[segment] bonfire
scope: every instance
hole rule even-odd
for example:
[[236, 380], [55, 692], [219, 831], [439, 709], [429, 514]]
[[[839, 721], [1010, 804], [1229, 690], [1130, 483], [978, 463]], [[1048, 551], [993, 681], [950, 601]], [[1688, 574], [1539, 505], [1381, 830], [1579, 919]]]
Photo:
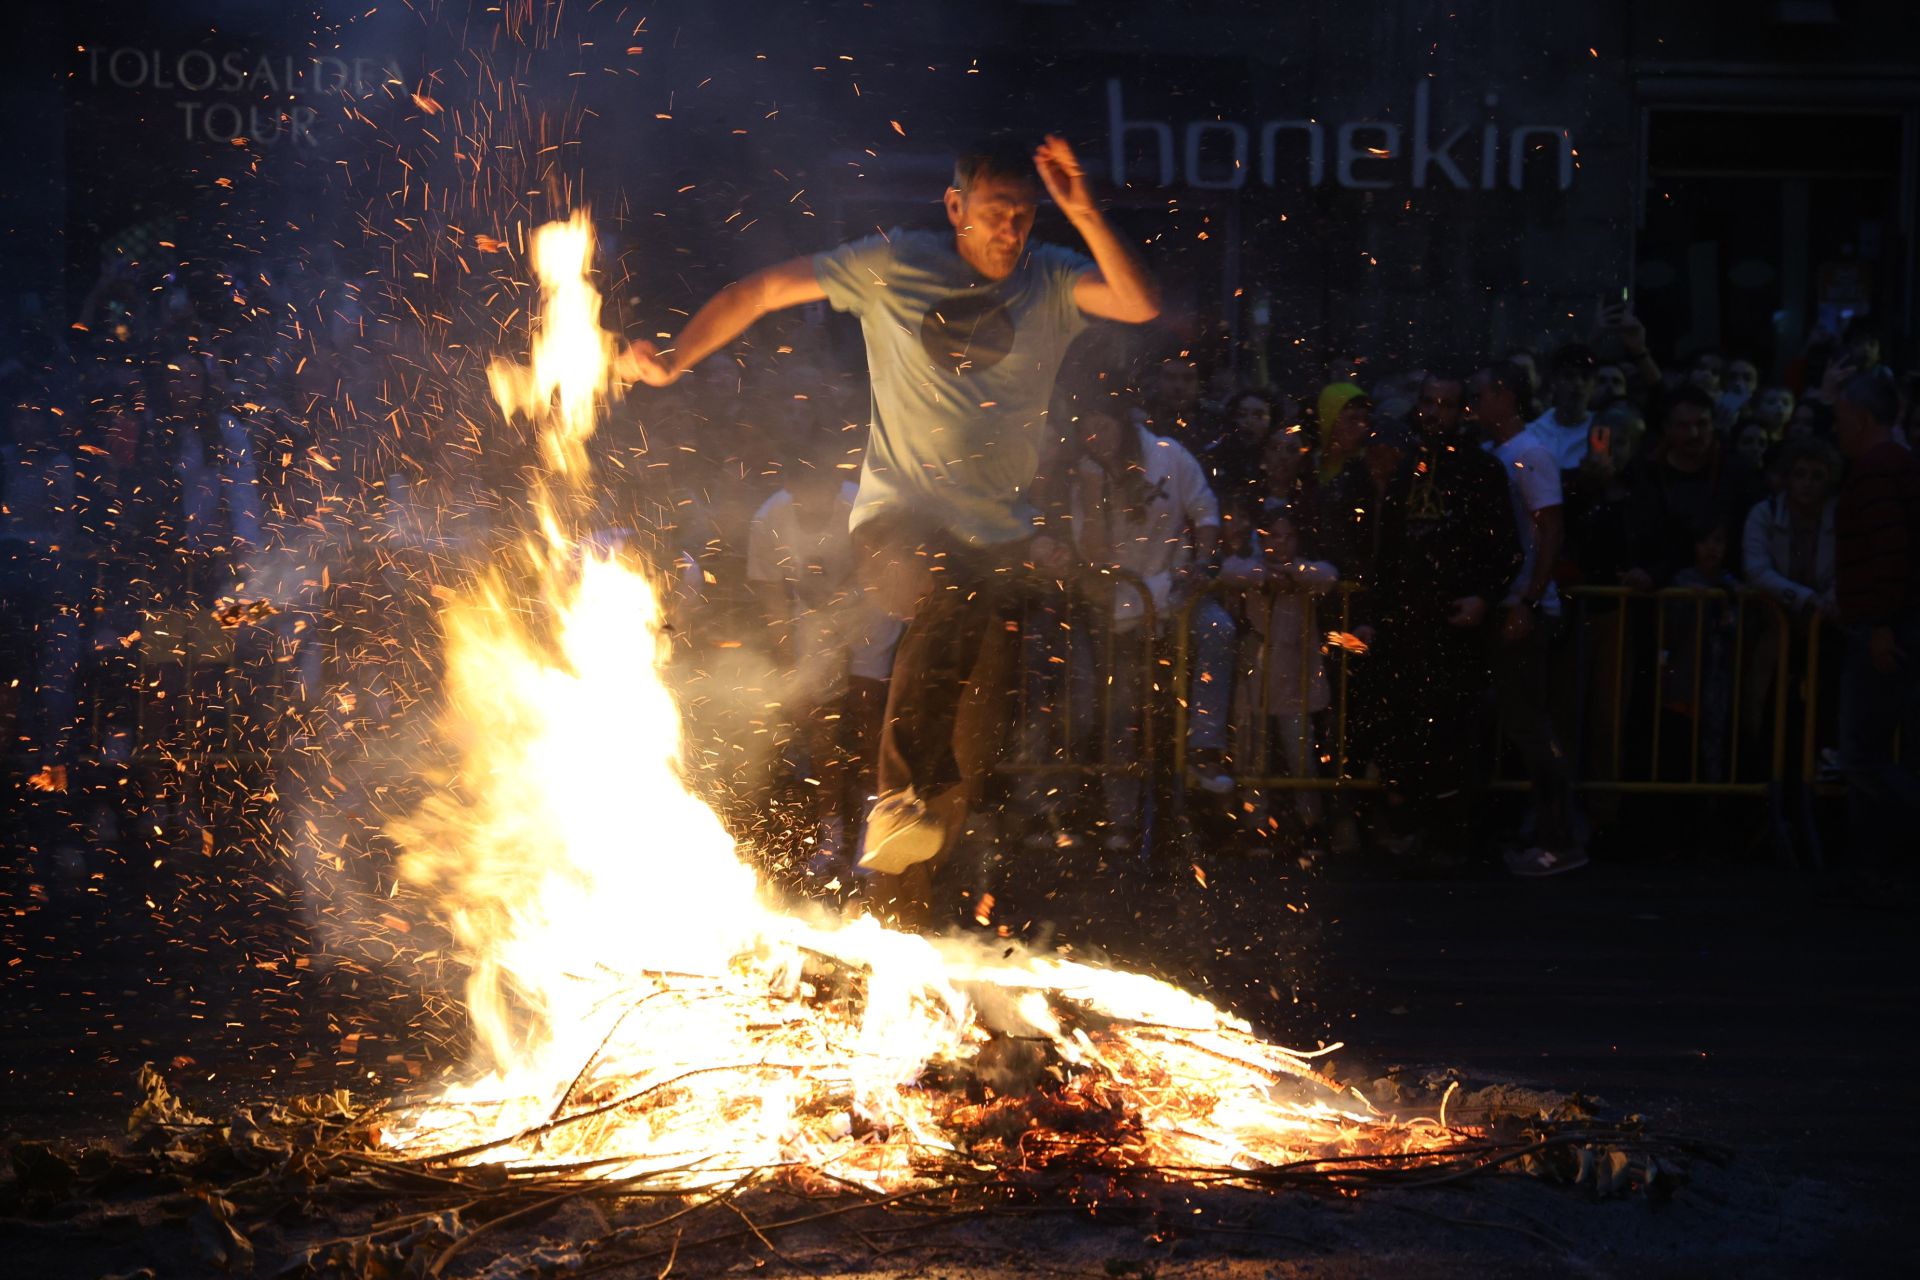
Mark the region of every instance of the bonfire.
[[647, 567], [591, 547], [571, 523], [592, 483], [586, 444], [611, 393], [612, 337], [599, 327], [589, 219], [581, 215], [540, 227], [531, 241], [540, 297], [529, 361], [496, 360], [489, 379], [503, 414], [536, 425], [546, 466], [523, 556], [533, 595], [498, 576], [479, 583], [447, 609], [447, 733], [462, 755], [458, 782], [399, 827], [406, 878], [436, 899], [471, 968], [465, 997], [478, 1059], [472, 1079], [390, 1117], [382, 1139], [397, 1152], [437, 1165], [487, 1163], [699, 1191], [773, 1169], [797, 1181], [888, 1191], [975, 1171], [1090, 1165], [1118, 1171], [1255, 1171], [1333, 1159], [1406, 1157], [1459, 1142], [1440, 1117], [1400, 1119], [1315, 1067], [1338, 1044], [1302, 1053], [1262, 1041], [1244, 1021], [1164, 981], [965, 937], [929, 938], [779, 904], [715, 815], [689, 788], [681, 764], [681, 715], [658, 671], [664, 652], [661, 594]]

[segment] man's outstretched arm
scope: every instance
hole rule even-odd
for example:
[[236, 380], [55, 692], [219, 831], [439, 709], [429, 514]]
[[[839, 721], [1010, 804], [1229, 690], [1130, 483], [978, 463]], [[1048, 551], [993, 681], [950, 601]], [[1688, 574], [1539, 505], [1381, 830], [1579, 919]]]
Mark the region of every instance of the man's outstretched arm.
[[615, 373], [625, 382], [639, 381], [654, 387], [666, 387], [714, 352], [725, 347], [765, 314], [825, 299], [826, 294], [816, 278], [811, 257], [801, 256], [754, 273], [721, 290], [700, 308], [669, 347], [662, 350], [645, 341], [630, 344], [622, 350], [615, 363]]
[[1094, 200], [1082, 169], [1068, 142], [1050, 134], [1035, 155], [1035, 163], [1048, 192], [1082, 237], [1099, 269], [1081, 276], [1074, 286], [1074, 301], [1086, 314], [1127, 323], [1145, 323], [1160, 314], [1160, 290], [1137, 253], [1117, 235]]

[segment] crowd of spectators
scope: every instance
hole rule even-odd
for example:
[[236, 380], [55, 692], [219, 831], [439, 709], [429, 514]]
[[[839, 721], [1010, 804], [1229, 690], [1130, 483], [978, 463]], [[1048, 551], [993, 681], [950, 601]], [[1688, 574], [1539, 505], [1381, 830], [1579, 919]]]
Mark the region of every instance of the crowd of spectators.
[[[1476, 368], [1407, 370], [1286, 390], [1219, 383], [1190, 351], [1128, 373], [1083, 376], [1056, 394], [1054, 439], [1035, 489], [1034, 592], [1024, 664], [1005, 690], [1024, 710], [1000, 822], [982, 840], [1004, 851], [1019, 833], [1031, 850], [1095, 839], [1109, 854], [1230, 833], [1239, 846], [1318, 854], [1370, 845], [1411, 865], [1458, 867], [1502, 849], [1508, 871], [1534, 877], [1576, 869], [1619, 812], [1608, 783], [1663, 783], [1702, 813], [1728, 787], [1844, 782], [1852, 814], [1844, 844], [1863, 862], [1891, 854], [1917, 807], [1912, 761], [1897, 763], [1895, 738], [1916, 733], [1912, 630], [1920, 602], [1920, 511], [1906, 439], [1914, 411], [1866, 320], [1820, 342], [1763, 387], [1755, 360], [1708, 350], [1662, 365], [1624, 305], [1603, 311], [1591, 336], [1541, 352], [1508, 351]], [[863, 595], [846, 547], [754, 573], [776, 635]], [[817, 838], [815, 873], [845, 875], [850, 808], [842, 804]], [[858, 706], [810, 704], [806, 714], [866, 742], [880, 699], [871, 693]], [[1528, 782], [1524, 812], [1507, 815], [1478, 801], [1496, 773]], [[846, 422], [814, 465], [857, 470], [858, 423]], [[885, 636], [868, 629], [848, 643], [864, 679], [878, 680]], [[795, 565], [840, 564], [824, 595]], [[752, 522], [756, 531], [792, 501], [784, 491]], [[1580, 781], [1603, 783], [1591, 804], [1576, 803]], [[1157, 770], [1142, 762], [1147, 740], [1158, 740]]]
[[[1583, 343], [1491, 354], [1479, 368], [1416, 368], [1251, 387], [1192, 351], [1073, 379], [1058, 390], [1034, 504], [1033, 596], [1004, 690], [1022, 709], [997, 818], [977, 832], [987, 857], [1089, 841], [1117, 856], [1227, 832], [1241, 846], [1314, 856], [1368, 845], [1409, 862], [1457, 864], [1504, 846], [1511, 871], [1538, 876], [1578, 867], [1609, 814], [1574, 801], [1578, 781], [1739, 782], [1771, 778], [1781, 667], [1818, 685], [1810, 731], [1824, 768], [1847, 781], [1855, 849], [1887, 852], [1920, 809], [1911, 748], [1920, 657], [1920, 471], [1907, 447], [1917, 405], [1886, 364], [1876, 329], [1860, 320], [1763, 379], [1755, 360], [1708, 350], [1658, 364], [1633, 314], [1616, 305]], [[223, 823], [264, 850], [286, 844], [302, 796], [349, 808], [355, 783], [338, 764], [425, 696], [436, 575], [485, 544], [520, 456], [486, 438], [475, 368], [455, 366], [428, 389], [404, 340], [367, 337], [373, 309], [342, 265], [305, 259], [184, 276], [109, 268], [69, 331], [32, 336], [7, 363], [0, 705], [16, 780], [48, 807], [21, 840], [80, 858], [119, 828], [191, 833]], [[631, 397], [607, 435], [606, 536], [640, 538], [671, 580], [694, 773], [710, 780], [743, 830], [822, 883], [849, 881], [898, 623], [872, 600], [845, 529], [865, 433], [861, 376], [833, 371], [830, 342], [799, 332], [800, 354], [766, 368], [722, 355], [672, 390]], [[1531, 784], [1525, 813], [1495, 830], [1475, 798], [1505, 758]]]

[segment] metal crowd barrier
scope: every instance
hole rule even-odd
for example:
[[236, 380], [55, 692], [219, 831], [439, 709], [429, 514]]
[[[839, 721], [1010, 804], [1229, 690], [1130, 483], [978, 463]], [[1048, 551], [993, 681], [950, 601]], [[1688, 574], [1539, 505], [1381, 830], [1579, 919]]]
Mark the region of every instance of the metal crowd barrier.
[[[1130, 571], [1116, 569], [1077, 573], [1060, 583], [1041, 579], [1029, 581], [1023, 605], [1022, 648], [1012, 748], [995, 767], [1000, 774], [1033, 778], [1056, 776], [1151, 778], [1157, 757], [1155, 724], [1145, 705], [1154, 688], [1155, 648], [1151, 642], [1140, 645], [1138, 688], [1144, 693], [1139, 706], [1122, 708], [1116, 701], [1128, 687], [1118, 677], [1119, 630], [1113, 626], [1116, 595], [1129, 587], [1141, 602], [1137, 625], [1149, 639], [1155, 635], [1158, 621], [1153, 597], [1144, 580]], [[1112, 725], [1118, 712], [1140, 716], [1140, 745], [1136, 760], [1114, 759]], [[1092, 732], [1086, 730], [1087, 709], [1079, 704], [1084, 669], [1079, 664], [1089, 646], [1099, 657], [1085, 681], [1098, 690]], [[1083, 750], [1090, 742], [1098, 749], [1091, 759]]]
[[[1188, 742], [1191, 719], [1194, 621], [1202, 604], [1210, 599], [1228, 602], [1237, 597], [1259, 601], [1261, 616], [1270, 619], [1275, 595], [1300, 594], [1308, 607], [1300, 609], [1298, 683], [1300, 712], [1297, 718], [1299, 759], [1310, 756], [1312, 715], [1303, 710], [1310, 702], [1317, 667], [1330, 683], [1331, 745], [1319, 762], [1330, 767], [1330, 774], [1276, 773], [1270, 766], [1270, 743], [1264, 726], [1273, 713], [1268, 646], [1237, 646], [1234, 678], [1250, 677], [1259, 694], [1251, 703], [1237, 697], [1234, 736], [1251, 740], [1254, 750], [1234, 752], [1235, 778], [1240, 785], [1281, 789], [1377, 789], [1377, 778], [1351, 772], [1350, 695], [1352, 650], [1326, 640], [1329, 630], [1350, 636], [1354, 625], [1354, 598], [1366, 588], [1351, 582], [1332, 583], [1325, 592], [1303, 591], [1291, 585], [1245, 588], [1214, 581], [1192, 595], [1183, 606], [1175, 638], [1174, 704], [1171, 752], [1176, 785], [1184, 789], [1188, 780]], [[1337, 601], [1337, 612], [1320, 607], [1324, 601]]]
[[[1555, 729], [1568, 753], [1576, 789], [1589, 792], [1767, 796], [1788, 780], [1792, 620], [1776, 598], [1756, 591], [1682, 588], [1640, 592], [1625, 587], [1568, 588], [1555, 675], [1566, 676], [1564, 654], [1572, 653], [1574, 684], [1552, 700], [1564, 710], [1569, 692], [1576, 712], [1570, 724], [1556, 716]], [[1274, 769], [1264, 727], [1274, 711], [1266, 645], [1236, 664], [1235, 678], [1251, 682], [1255, 696], [1239, 698], [1233, 776], [1239, 785], [1274, 790], [1366, 790], [1379, 785], [1353, 753], [1351, 709], [1355, 655], [1330, 635], [1351, 636], [1359, 585], [1339, 583], [1320, 593], [1307, 593], [1312, 606], [1300, 609], [1298, 696], [1292, 718], [1299, 736], [1297, 758], [1311, 762], [1311, 692], [1317, 667], [1329, 683], [1327, 739], [1316, 769], [1301, 773]], [[1244, 594], [1269, 619], [1274, 593], [1296, 587], [1239, 588], [1214, 582], [1186, 602], [1175, 630], [1174, 711], [1168, 748], [1178, 786], [1186, 786], [1194, 671], [1193, 620], [1203, 600]], [[1818, 641], [1816, 617], [1800, 686], [1806, 710], [1803, 751], [1810, 776], [1814, 758]], [[1771, 713], [1755, 732], [1750, 682], [1757, 662], [1771, 675], [1766, 697]], [[1525, 781], [1495, 776], [1490, 786], [1525, 789]], [[1629, 751], [1630, 736], [1646, 741], [1645, 754]]]
[[[1015, 737], [997, 771], [1021, 778], [1125, 778], [1151, 784], [1164, 757], [1176, 805], [1189, 785], [1195, 617], [1205, 601], [1244, 602], [1262, 619], [1271, 619], [1276, 592], [1300, 593], [1297, 684], [1288, 693], [1299, 771], [1282, 767], [1267, 730], [1277, 688], [1269, 644], [1239, 645], [1233, 676], [1247, 687], [1235, 697], [1233, 775], [1238, 786], [1268, 790], [1372, 790], [1380, 786], [1353, 743], [1353, 675], [1364, 657], [1328, 637], [1353, 633], [1363, 586], [1342, 581], [1315, 593], [1288, 585], [1248, 588], [1213, 582], [1185, 599], [1166, 638], [1146, 583], [1128, 571], [1098, 571], [1034, 585], [1028, 594]], [[1811, 613], [1796, 644], [1794, 619], [1775, 597], [1755, 591], [1681, 588], [1642, 592], [1622, 587], [1580, 586], [1563, 591], [1566, 607], [1556, 650], [1555, 730], [1567, 752], [1575, 789], [1591, 793], [1777, 797], [1784, 785], [1814, 786], [1819, 770], [1823, 619]], [[235, 631], [218, 627], [204, 602], [151, 615], [138, 642], [130, 763], [176, 771], [194, 763], [267, 764], [278, 752], [212, 748], [197, 720], [208, 692], [200, 676], [220, 669], [250, 679], [235, 661]], [[287, 657], [269, 640], [251, 655], [270, 723], [287, 704]], [[1139, 596], [1137, 672], [1123, 680], [1117, 665], [1122, 646], [1113, 622], [1115, 593], [1124, 588]], [[1138, 751], [1117, 752], [1114, 724], [1138, 716]], [[1327, 704], [1319, 729], [1310, 708], [1317, 678], [1327, 681]], [[1497, 773], [1488, 784], [1509, 791], [1529, 784]], [[149, 718], [155, 701], [172, 702], [162, 725]], [[102, 747], [98, 710], [94, 711], [92, 748]], [[1136, 688], [1143, 695], [1131, 706], [1119, 702]]]
[[[1579, 713], [1574, 724], [1554, 726], [1560, 735], [1574, 734], [1575, 789], [1627, 793], [1766, 795], [1786, 780], [1792, 620], [1775, 596], [1756, 591], [1672, 587], [1644, 593], [1623, 587], [1579, 586], [1564, 592], [1571, 609], [1567, 621], [1579, 679], [1574, 688], [1577, 712], [1592, 712], [1593, 647], [1599, 631], [1608, 631], [1611, 660], [1601, 675], [1606, 696], [1600, 705], [1605, 746], [1605, 765], [1594, 758], [1588, 715]], [[1765, 774], [1742, 776], [1742, 750], [1750, 752], [1750, 677], [1756, 649], [1759, 660], [1771, 664], [1771, 729], [1764, 727]], [[1724, 771], [1702, 742], [1718, 713], [1708, 682], [1725, 680]], [[1644, 776], [1626, 759], [1625, 736], [1636, 722], [1647, 731], [1649, 743]], [[1634, 710], [1635, 685], [1647, 681], [1650, 695], [1642, 721]], [[1686, 749], [1676, 777], [1671, 734], [1684, 730]], [[1643, 605], [1651, 608], [1651, 649], [1635, 644], [1648, 638], [1646, 623], [1633, 617]], [[1682, 688], [1669, 683], [1676, 643], [1680, 645]], [[1731, 654], [1715, 653], [1715, 629], [1726, 633], [1719, 642], [1731, 641]], [[1733, 611], [1730, 622], [1719, 612], [1729, 606]]]

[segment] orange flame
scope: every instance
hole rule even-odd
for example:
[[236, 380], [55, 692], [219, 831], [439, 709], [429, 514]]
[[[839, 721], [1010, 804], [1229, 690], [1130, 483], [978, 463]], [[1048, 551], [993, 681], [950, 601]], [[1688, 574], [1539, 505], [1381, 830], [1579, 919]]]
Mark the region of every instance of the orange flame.
[[540, 438], [548, 465], [563, 478], [585, 478], [587, 463], [584, 445], [595, 429], [598, 410], [610, 391], [611, 336], [599, 327], [600, 295], [589, 278], [594, 230], [585, 212], [576, 212], [568, 221], [548, 223], [537, 230], [532, 243], [534, 269], [539, 278], [540, 310], [533, 334], [531, 364], [521, 365], [498, 359], [489, 365], [489, 383], [494, 396], [508, 419], [521, 414], [544, 426]]
[[[447, 608], [446, 734], [461, 758], [455, 782], [397, 828], [405, 879], [434, 893], [471, 971], [466, 993], [480, 1075], [411, 1111], [386, 1134], [389, 1143], [447, 1159], [568, 1164], [594, 1176], [653, 1175], [667, 1185], [702, 1188], [766, 1167], [813, 1169], [878, 1188], [913, 1181], [933, 1159], [963, 1159], [956, 1131], [970, 1111], [963, 1095], [917, 1086], [931, 1066], [989, 1074], [988, 1045], [1041, 1045], [1060, 1069], [1058, 1093], [1086, 1110], [1123, 1119], [1102, 1142], [1119, 1164], [1247, 1167], [1359, 1147], [1405, 1150], [1426, 1131], [1385, 1123], [1361, 1097], [1318, 1074], [1310, 1057], [1257, 1040], [1246, 1023], [1165, 982], [960, 939], [932, 939], [889, 931], [872, 920], [803, 919], [773, 908], [717, 817], [685, 787], [678, 710], [657, 669], [665, 653], [660, 604], [645, 572], [583, 548], [543, 493], [536, 498], [541, 534], [523, 549], [538, 584], [529, 603], [498, 571]], [[496, 360], [489, 373], [503, 414], [533, 417], [555, 472], [575, 488], [587, 482], [586, 452], [611, 350], [589, 278], [591, 225], [582, 214], [535, 235], [543, 301], [531, 367]]]

